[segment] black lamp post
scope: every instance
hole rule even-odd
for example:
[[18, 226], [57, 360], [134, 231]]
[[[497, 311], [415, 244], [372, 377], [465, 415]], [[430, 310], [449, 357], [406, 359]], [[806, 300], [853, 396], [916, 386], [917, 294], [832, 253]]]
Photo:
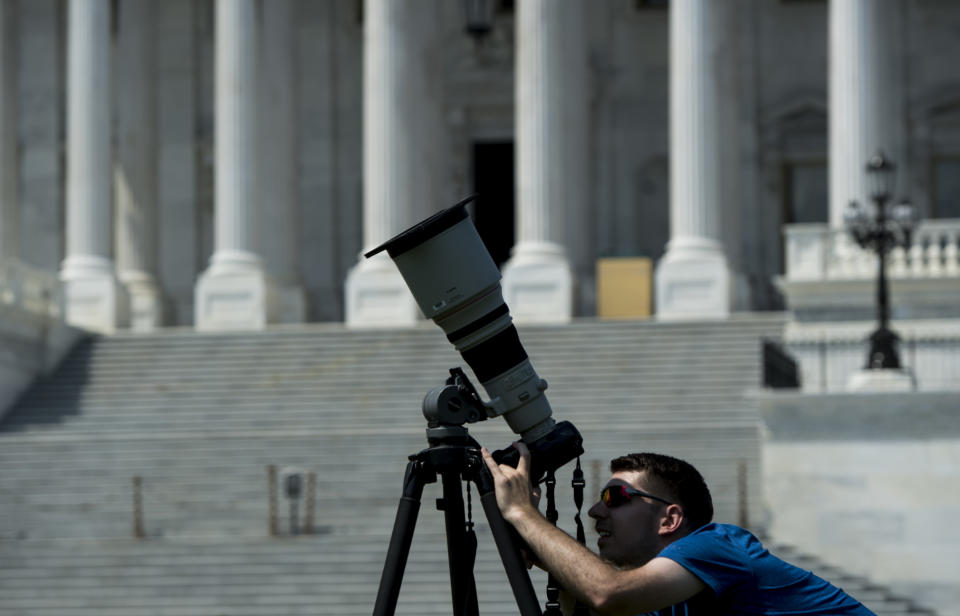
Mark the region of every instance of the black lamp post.
[[900, 338], [889, 327], [889, 299], [886, 270], [886, 255], [899, 245], [908, 249], [917, 220], [915, 208], [905, 200], [888, 210], [888, 204], [893, 190], [895, 166], [879, 150], [869, 161], [866, 168], [873, 208], [869, 210], [852, 200], [844, 213], [845, 228], [861, 248], [873, 250], [878, 256], [877, 307], [878, 328], [870, 335], [870, 347], [866, 369], [898, 369], [902, 366], [895, 346]]

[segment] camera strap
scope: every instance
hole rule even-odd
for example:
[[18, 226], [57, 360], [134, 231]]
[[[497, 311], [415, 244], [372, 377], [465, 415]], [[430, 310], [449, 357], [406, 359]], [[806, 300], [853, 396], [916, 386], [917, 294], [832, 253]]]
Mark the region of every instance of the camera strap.
[[[559, 600], [560, 589], [559, 584], [551, 572], [549, 573], [546, 590], [547, 599], [543, 616], [563, 616]], [[551, 470], [547, 472], [545, 480], [547, 505], [545, 515], [546, 519], [556, 527], [559, 516], [555, 502], [555, 491], [556, 481], [554, 471]]]
[[[582, 522], [581, 513], [583, 504], [585, 483], [584, 474], [578, 457], [571, 484], [577, 512], [574, 517], [577, 527], [577, 541], [585, 545], [586, 541], [584, 527]], [[549, 574], [546, 591], [547, 599], [543, 616], [562, 616], [559, 600], [560, 589], [559, 584], [552, 574]], [[546, 519], [553, 525], [557, 524], [559, 517], [555, 501], [555, 493], [556, 479], [553, 471], [549, 471], [545, 479], [547, 504], [545, 514]], [[573, 616], [588, 616], [588, 610], [580, 601], [576, 601], [573, 612]]]
[[[584, 498], [584, 491], [586, 483], [579, 456], [577, 456], [576, 465], [571, 483], [574, 497], [574, 503], [576, 507], [576, 513], [574, 517], [577, 528], [577, 541], [585, 546], [586, 540], [584, 526], [582, 521], [581, 514]], [[588, 611], [586, 606], [577, 600], [574, 607], [573, 616], [588, 616]]]

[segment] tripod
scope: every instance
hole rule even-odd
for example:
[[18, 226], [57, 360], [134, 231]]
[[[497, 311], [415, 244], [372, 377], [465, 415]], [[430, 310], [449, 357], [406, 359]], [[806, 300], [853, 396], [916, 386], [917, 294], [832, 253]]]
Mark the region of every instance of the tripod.
[[467, 531], [460, 478], [475, 483], [503, 565], [522, 616], [541, 616], [540, 608], [513, 530], [503, 518], [496, 503], [493, 479], [480, 456], [480, 446], [462, 425], [439, 424], [427, 427], [428, 448], [410, 457], [406, 470], [402, 496], [399, 503], [374, 610], [373, 616], [393, 616], [414, 532], [424, 485], [441, 478], [443, 495], [437, 506], [444, 512], [453, 609], [453, 616], [478, 616], [476, 583], [473, 574], [473, 559], [476, 548], [475, 535]]

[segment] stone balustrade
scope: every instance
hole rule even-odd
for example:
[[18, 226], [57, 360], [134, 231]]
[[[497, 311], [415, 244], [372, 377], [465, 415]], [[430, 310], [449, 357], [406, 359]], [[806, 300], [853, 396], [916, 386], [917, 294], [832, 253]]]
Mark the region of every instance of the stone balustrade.
[[[831, 228], [824, 224], [792, 224], [784, 227], [786, 247], [785, 277], [787, 281], [837, 280], [875, 278], [877, 271], [876, 255], [872, 252], [859, 248], [843, 228]], [[916, 230], [910, 248], [894, 248], [889, 257], [889, 274], [891, 278], [922, 279], [960, 277], [960, 219], [935, 219], [921, 222]]]
[[0, 303], [11, 305], [33, 313], [49, 315], [56, 318], [60, 313], [60, 283], [55, 273], [26, 264], [20, 261], [12, 260], [0, 261]]
[[[867, 360], [868, 337], [877, 325], [873, 322], [847, 323], [833, 323], [811, 324], [790, 323], [785, 330], [785, 346], [798, 365], [802, 390], [809, 393], [828, 393], [845, 391], [852, 374], [864, 368]], [[907, 320], [894, 322], [894, 328], [900, 338], [899, 353], [902, 365], [914, 376], [917, 391], [960, 391], [960, 326], [955, 319], [934, 319], [930, 320]]]

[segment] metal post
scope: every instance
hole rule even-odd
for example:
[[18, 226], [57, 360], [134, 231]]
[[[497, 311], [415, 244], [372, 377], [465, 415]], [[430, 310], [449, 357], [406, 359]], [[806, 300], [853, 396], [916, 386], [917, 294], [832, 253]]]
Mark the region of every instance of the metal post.
[[309, 472], [307, 475], [307, 480], [305, 500], [305, 508], [303, 530], [303, 534], [314, 534], [314, 529], [315, 513], [316, 505], [315, 501], [316, 497], [316, 472]]
[[737, 467], [737, 483], [738, 505], [738, 525], [742, 528], [749, 528], [748, 494], [748, 484], [747, 480], [748, 474], [747, 464], [745, 460], [739, 459]]
[[896, 348], [898, 337], [889, 327], [889, 298], [886, 268], [886, 257], [888, 250], [894, 239], [887, 227], [886, 206], [886, 198], [876, 198], [877, 213], [874, 246], [878, 259], [877, 302], [877, 311], [878, 329], [870, 335], [870, 349], [866, 369], [899, 369], [901, 365]]
[[141, 539], [145, 537], [143, 522], [142, 491], [142, 478], [139, 476], [133, 476], [132, 480], [133, 492], [133, 520], [132, 533], [134, 538]]
[[268, 494], [268, 532], [270, 536], [275, 537], [278, 535], [277, 489], [277, 470], [276, 466], [271, 464], [267, 466]]

